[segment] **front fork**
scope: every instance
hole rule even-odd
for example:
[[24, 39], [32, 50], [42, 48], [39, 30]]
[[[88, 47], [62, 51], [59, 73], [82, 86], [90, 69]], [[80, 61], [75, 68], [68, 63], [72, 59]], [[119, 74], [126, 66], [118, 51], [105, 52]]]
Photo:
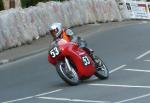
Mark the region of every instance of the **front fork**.
[[73, 71], [72, 70], [71, 66], [70, 65], [69, 61], [65, 56], [65, 62], [68, 68], [69, 72]]

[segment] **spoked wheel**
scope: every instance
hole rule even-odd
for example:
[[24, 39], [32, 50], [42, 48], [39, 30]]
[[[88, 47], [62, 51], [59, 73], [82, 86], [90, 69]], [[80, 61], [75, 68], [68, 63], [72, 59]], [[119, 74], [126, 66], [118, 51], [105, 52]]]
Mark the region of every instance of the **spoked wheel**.
[[104, 63], [99, 57], [95, 56], [94, 57], [97, 71], [96, 69], [96, 71], [95, 76], [99, 78], [100, 79], [107, 79], [109, 76], [109, 71]]
[[67, 64], [63, 61], [59, 62], [58, 62], [56, 66], [56, 69], [60, 77], [68, 84], [73, 86], [74, 85], [78, 85], [79, 83], [79, 79], [78, 75], [76, 71], [73, 67], [74, 66], [70, 65], [71, 69], [71, 71], [69, 71]]

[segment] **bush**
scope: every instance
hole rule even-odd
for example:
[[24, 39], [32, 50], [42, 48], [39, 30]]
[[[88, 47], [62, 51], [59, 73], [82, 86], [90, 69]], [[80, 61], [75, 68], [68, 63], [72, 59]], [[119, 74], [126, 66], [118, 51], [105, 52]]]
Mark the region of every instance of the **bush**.
[[[61, 1], [61, 2], [66, 0], [21, 0], [21, 4], [23, 8], [26, 8], [30, 6], [35, 6], [38, 2], [42, 2], [55, 1]], [[0, 0], [0, 11], [3, 10], [4, 10], [3, 2], [4, 1]]]
[[22, 6], [24, 8], [26, 8], [30, 6], [35, 6], [38, 2], [42, 2], [55, 1], [66, 1], [64, 0], [21, 0]]
[[4, 10], [4, 8], [2, 0], [0, 0], [0, 11], [3, 10]]
[[31, 6], [31, 0], [21, 0], [21, 4], [23, 8], [25, 8]]

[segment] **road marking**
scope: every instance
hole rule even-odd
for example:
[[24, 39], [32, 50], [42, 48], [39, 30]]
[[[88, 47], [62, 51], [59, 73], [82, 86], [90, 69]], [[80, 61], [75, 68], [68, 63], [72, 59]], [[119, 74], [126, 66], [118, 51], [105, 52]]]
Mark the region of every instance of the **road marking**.
[[136, 97], [124, 100], [116, 102], [114, 103], [123, 103], [135, 100], [143, 98], [150, 96], [150, 92], [149, 94], [147, 94]]
[[150, 72], [150, 70], [146, 70], [134, 69], [123, 69], [127, 71], [131, 71], [144, 72], [148, 72], [146, 73]]
[[88, 100], [74, 99], [65, 98], [61, 98], [47, 97], [37, 97], [40, 99], [44, 99], [51, 100], [64, 101], [74, 102], [78, 102], [82, 103], [80, 102], [91, 103], [112, 103], [108, 101], [100, 101]]
[[139, 88], [150, 89], [150, 86], [139, 86], [127, 85], [121, 85], [109, 84], [90, 84], [88, 85], [95, 86], [103, 86], [107, 87], [105, 86], [110, 87], [118, 87], [131, 88]]
[[13, 103], [19, 101], [25, 100], [37, 97], [45, 95], [50, 94], [61, 91], [62, 90], [64, 89], [58, 89], [53, 91], [52, 91], [40, 94], [39, 94], [32, 96], [22, 98], [8, 101], [2, 102], [3, 103]]
[[123, 65], [121, 66], [120, 66], [114, 69], [109, 72], [110, 74], [116, 71], [125, 67], [126, 66], [128, 65]]
[[148, 51], [137, 57], [136, 60], [138, 60], [142, 58], [150, 53], [150, 50], [148, 50]]
[[150, 60], [145, 60], [143, 61], [150, 62]]

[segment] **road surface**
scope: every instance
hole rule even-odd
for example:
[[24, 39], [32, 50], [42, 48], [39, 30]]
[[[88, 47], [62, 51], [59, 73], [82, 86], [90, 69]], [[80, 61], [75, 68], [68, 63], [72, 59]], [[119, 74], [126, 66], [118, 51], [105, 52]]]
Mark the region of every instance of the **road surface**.
[[60, 78], [52, 65], [48, 63], [47, 59], [47, 55], [48, 51], [45, 51], [38, 54], [34, 55], [0, 66], [0, 103], [148, 103], [150, 100], [150, 39], [150, 23], [137, 23], [139, 24], [134, 24], [123, 26], [118, 27], [107, 30], [103, 30], [91, 31], [86, 35], [82, 37], [88, 41], [89, 47], [92, 47], [97, 55], [101, 57], [106, 64], [110, 72], [110, 76], [108, 80], [98, 80], [97, 78], [93, 77], [89, 80], [83, 82], [77, 86], [69, 86], [63, 82]]

